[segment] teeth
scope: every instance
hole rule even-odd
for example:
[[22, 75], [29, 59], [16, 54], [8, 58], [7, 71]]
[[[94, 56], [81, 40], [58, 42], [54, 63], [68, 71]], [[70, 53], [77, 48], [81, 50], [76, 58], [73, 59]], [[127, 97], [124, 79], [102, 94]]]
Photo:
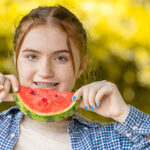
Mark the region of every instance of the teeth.
[[36, 85], [42, 88], [51, 88], [57, 85], [57, 83], [51, 84], [40, 83], [36, 83]]

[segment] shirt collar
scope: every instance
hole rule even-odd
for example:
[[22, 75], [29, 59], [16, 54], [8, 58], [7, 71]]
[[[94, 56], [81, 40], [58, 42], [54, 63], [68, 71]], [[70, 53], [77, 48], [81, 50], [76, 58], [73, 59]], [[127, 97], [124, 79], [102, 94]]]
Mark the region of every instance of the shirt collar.
[[[75, 120], [84, 125], [84, 126], [91, 127], [97, 127], [101, 125], [101, 123], [99, 122], [94, 121], [94, 122], [91, 121], [83, 116], [76, 112], [75, 112], [72, 117], [71, 121]], [[18, 106], [14, 106], [10, 108], [6, 111], [5, 111], [4, 115], [13, 114], [17, 114], [15, 116], [17, 120], [21, 120], [24, 114], [23, 113], [19, 108]]]
[[101, 125], [101, 123], [99, 122], [93, 121], [95, 122], [91, 121], [83, 116], [76, 112], [73, 114], [73, 118], [71, 119], [76, 120], [82, 124], [89, 127], [97, 127]]

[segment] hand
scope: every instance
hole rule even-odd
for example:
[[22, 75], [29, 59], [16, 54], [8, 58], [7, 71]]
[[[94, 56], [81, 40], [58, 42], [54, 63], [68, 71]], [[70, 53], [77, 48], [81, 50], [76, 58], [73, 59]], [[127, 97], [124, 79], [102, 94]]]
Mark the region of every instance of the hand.
[[0, 101], [14, 101], [13, 96], [10, 92], [9, 94], [11, 84], [12, 84], [13, 90], [14, 91], [16, 91], [14, 92], [18, 91], [19, 85], [19, 83], [17, 79], [14, 75], [3, 75], [1, 72], [0, 75]]
[[110, 82], [104, 80], [102, 81], [96, 82], [83, 86], [75, 92], [74, 96], [78, 99], [82, 96], [83, 96], [83, 99], [80, 104], [80, 107], [84, 108], [87, 110], [91, 110], [102, 116], [111, 118], [121, 123], [124, 122], [127, 116], [129, 111], [129, 107], [128, 106], [124, 101], [116, 85]]

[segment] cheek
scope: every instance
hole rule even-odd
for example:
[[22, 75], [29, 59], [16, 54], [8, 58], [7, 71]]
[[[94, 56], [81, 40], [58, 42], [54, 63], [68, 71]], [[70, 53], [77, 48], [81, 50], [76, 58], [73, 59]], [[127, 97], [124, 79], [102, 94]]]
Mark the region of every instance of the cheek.
[[32, 79], [32, 75], [34, 71], [33, 68], [35, 67], [31, 67], [33, 66], [27, 64], [27, 63], [22, 62], [24, 61], [19, 61], [18, 59], [18, 69], [19, 79], [21, 83], [28, 81], [30, 81]]
[[69, 66], [63, 67], [64, 66], [60, 67], [59, 68], [57, 71], [56, 73], [55, 71], [55, 76], [56, 74], [57, 78], [59, 78], [59, 80], [66, 84], [70, 85], [71, 87], [73, 83], [74, 84], [75, 79], [74, 74], [73, 67], [72, 69], [72, 64], [67, 65]]
[[59, 79], [59, 80], [62, 84], [61, 85], [61, 89], [62, 91], [66, 91], [71, 92], [73, 88], [75, 83], [75, 79], [73, 69], [70, 67], [72, 66], [62, 69], [64, 68], [61, 68], [57, 73], [57, 79]]

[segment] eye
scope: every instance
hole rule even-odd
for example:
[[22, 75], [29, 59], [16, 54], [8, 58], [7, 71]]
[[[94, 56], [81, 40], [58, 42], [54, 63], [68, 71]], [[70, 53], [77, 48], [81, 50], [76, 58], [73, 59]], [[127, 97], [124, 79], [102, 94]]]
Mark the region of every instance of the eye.
[[56, 57], [57, 62], [58, 61], [65, 62], [68, 60], [66, 57], [62, 56], [60, 56]]
[[29, 55], [25, 58], [31, 59], [29, 60], [33, 60], [37, 57], [34, 55]]

